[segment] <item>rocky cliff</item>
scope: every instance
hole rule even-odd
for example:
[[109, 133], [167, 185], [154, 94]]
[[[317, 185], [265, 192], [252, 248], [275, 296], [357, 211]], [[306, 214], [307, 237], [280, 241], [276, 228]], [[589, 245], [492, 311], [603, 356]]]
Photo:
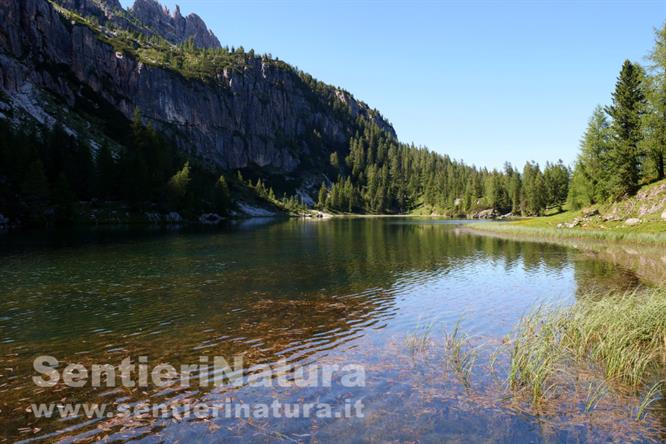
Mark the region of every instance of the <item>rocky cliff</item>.
[[178, 5], [173, 14], [163, 7], [155, 0], [136, 0], [130, 12], [144, 24], [168, 40], [175, 43], [183, 42], [191, 38], [196, 46], [203, 48], [217, 48], [221, 47], [220, 43], [216, 36], [209, 30], [203, 20], [197, 14], [191, 14], [186, 17], [182, 16]]
[[104, 25], [111, 24], [118, 28], [148, 35], [158, 35], [175, 44], [179, 44], [191, 39], [195, 45], [201, 48], [221, 48], [220, 43], [216, 36], [208, 29], [204, 21], [196, 13], [183, 17], [178, 6], [172, 14], [155, 0], [135, 0], [134, 4], [129, 10], [124, 10], [118, 0], [53, 0], [56, 4], [85, 17], [94, 17], [96, 21]]
[[[376, 112], [344, 91], [316, 82], [285, 64], [268, 58], [245, 55], [241, 64], [222, 68], [208, 76], [189, 76], [161, 64], [140, 58], [141, 41], [133, 41], [121, 48], [114, 46], [113, 39], [124, 29], [139, 30], [149, 28], [171, 42], [179, 40], [185, 35], [195, 36], [195, 43], [200, 46], [220, 46], [217, 40], [197, 16], [183, 18], [177, 9], [172, 16], [152, 0], [139, 0], [130, 11], [124, 11], [116, 0], [59, 0], [57, 4], [46, 0], [0, 0], [0, 89], [11, 107], [17, 108], [48, 125], [61, 115], [63, 109], [73, 112], [94, 109], [121, 115], [129, 120], [138, 108], [145, 121], [174, 139], [181, 149], [211, 165], [228, 169], [259, 167], [281, 174], [318, 169], [332, 151], [344, 151], [358, 117], [372, 120], [394, 136], [393, 128]], [[47, 98], [52, 98], [55, 106], [45, 107]]]

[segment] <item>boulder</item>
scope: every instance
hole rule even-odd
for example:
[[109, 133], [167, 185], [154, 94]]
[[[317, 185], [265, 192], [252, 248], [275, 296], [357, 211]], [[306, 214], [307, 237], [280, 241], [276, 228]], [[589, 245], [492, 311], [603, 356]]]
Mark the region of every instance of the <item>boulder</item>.
[[582, 214], [584, 218], [590, 218], [596, 216], [600, 214], [598, 209], [594, 208], [588, 208], [582, 210]]
[[498, 215], [498, 213], [493, 209], [488, 209], [479, 212], [473, 216], [476, 219], [496, 219]]
[[608, 222], [617, 222], [622, 220], [623, 219], [615, 214], [608, 214], [603, 217], [603, 221]]
[[664, 210], [661, 215], [661, 219], [666, 221], [666, 210]]
[[642, 222], [641, 219], [635, 218], [630, 218], [625, 221], [625, 225], [632, 226], [634, 226], [639, 224]]
[[561, 223], [556, 226], [556, 228], [560, 229], [569, 228], [569, 229], [577, 227], [581, 225], [581, 219], [579, 218], [575, 218], [572, 222], [568, 223]]

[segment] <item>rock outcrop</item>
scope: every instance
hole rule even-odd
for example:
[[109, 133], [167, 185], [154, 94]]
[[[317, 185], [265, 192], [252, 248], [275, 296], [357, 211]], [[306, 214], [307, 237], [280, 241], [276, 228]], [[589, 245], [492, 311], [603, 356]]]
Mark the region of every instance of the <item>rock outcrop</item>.
[[[192, 79], [170, 69], [145, 64], [130, 54], [119, 52], [100, 38], [98, 32], [85, 25], [68, 20], [46, 0], [0, 0], [0, 92], [9, 97], [11, 103], [39, 120], [48, 121], [50, 111], [42, 106], [44, 94], [54, 97], [58, 105], [74, 111], [83, 103], [95, 102], [87, 107], [111, 110], [130, 120], [136, 109], [140, 109], [144, 120], [175, 140], [180, 148], [205, 163], [228, 169], [256, 166], [281, 174], [316, 170], [324, 165], [332, 151], [346, 149], [353, 130], [350, 124], [360, 115], [364, 115], [395, 136], [393, 128], [375, 111], [346, 93], [327, 87], [330, 93], [325, 97], [293, 69], [284, 64], [253, 57], [242, 69], [224, 69], [212, 80]], [[60, 4], [116, 21], [125, 20], [127, 11], [120, 10], [118, 0], [60, 0]], [[202, 30], [206, 27], [190, 16], [183, 22], [177, 11], [169, 20], [163, 17], [158, 19], [166, 27], [170, 22], [176, 31]], [[134, 8], [155, 8], [153, 0], [138, 0]], [[340, 106], [331, 106], [336, 96]], [[340, 108], [348, 110], [341, 118]], [[198, 43], [212, 44], [212, 40]]]
[[155, 0], [136, 0], [130, 12], [144, 24], [149, 28], [153, 30], [166, 39], [174, 43], [181, 43], [191, 38], [196, 46], [202, 48], [217, 48], [221, 47], [219, 40], [207, 27], [204, 21], [197, 14], [190, 14], [186, 17], [182, 16], [179, 5], [172, 14]]
[[202, 48], [221, 48], [220, 43], [218, 39], [197, 14], [190, 14], [184, 18], [180, 11], [180, 7], [176, 7], [173, 14], [155, 0], [136, 0], [131, 9], [125, 11], [118, 0], [53, 0], [58, 4], [85, 17], [93, 17], [101, 24], [112, 23], [115, 27], [149, 35], [156, 34], [175, 44], [179, 44], [191, 39], [196, 46]]

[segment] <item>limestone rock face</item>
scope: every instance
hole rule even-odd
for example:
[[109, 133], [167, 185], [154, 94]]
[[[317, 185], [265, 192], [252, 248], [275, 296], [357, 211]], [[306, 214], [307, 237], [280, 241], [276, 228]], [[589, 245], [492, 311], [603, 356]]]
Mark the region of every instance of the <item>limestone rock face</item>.
[[176, 43], [180, 43], [192, 38], [195, 45], [202, 48], [217, 48], [221, 47], [220, 43], [216, 36], [209, 30], [203, 20], [197, 14], [191, 14], [183, 18], [178, 5], [172, 15], [155, 0], [136, 0], [130, 12], [143, 23], [171, 42]]
[[[56, 97], [59, 106], [75, 109], [83, 103], [94, 101], [91, 106], [131, 119], [135, 109], [140, 109], [144, 120], [174, 140], [181, 149], [206, 164], [229, 169], [257, 166], [281, 174], [302, 171], [315, 173], [322, 168], [332, 151], [344, 149], [353, 135], [350, 122], [362, 114], [395, 136], [394, 130], [378, 113], [346, 93], [340, 93], [338, 99], [350, 113], [344, 118], [321, 93], [315, 90], [294, 70], [256, 58], [240, 70], [226, 70], [210, 81], [189, 79], [169, 69], [145, 65], [129, 54], [117, 53], [112, 46], [100, 40], [94, 31], [86, 26], [69, 22], [46, 0], [0, 0], [0, 91], [32, 116], [45, 121], [38, 97], [41, 91]], [[124, 20], [117, 0], [58, 0], [80, 9], [94, 11], [109, 20]], [[157, 19], [165, 26], [170, 22], [178, 30], [204, 30], [198, 20], [180, 17], [177, 12], [167, 20], [166, 16]], [[138, 0], [134, 8], [156, 8], [154, 0]], [[207, 44], [215, 43], [211, 40], [201, 41]]]

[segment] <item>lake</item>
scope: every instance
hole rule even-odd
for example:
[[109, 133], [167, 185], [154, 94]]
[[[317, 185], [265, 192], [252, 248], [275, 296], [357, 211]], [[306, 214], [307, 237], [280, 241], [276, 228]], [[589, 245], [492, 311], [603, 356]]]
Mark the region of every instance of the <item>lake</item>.
[[[633, 422], [631, 410], [623, 394], [609, 395], [594, 413], [581, 412], [578, 394], [563, 394], [561, 403], [537, 408], [511, 395], [505, 385], [506, 357], [499, 351], [522, 317], [542, 305], [570, 305], [590, 290], [629, 289], [645, 284], [632, 270], [568, 247], [479, 236], [465, 231], [459, 222], [409, 218], [336, 218], [324, 221], [252, 219], [213, 229], [139, 229], [119, 228], [0, 236], [0, 436], [5, 441], [41, 439], [68, 442], [96, 440], [158, 442], [591, 442], [602, 440], [660, 440], [660, 420]], [[212, 384], [126, 386], [70, 387], [61, 381], [54, 387], [39, 387], [33, 382], [35, 357], [45, 355], [57, 358], [59, 371], [72, 362], [91, 370], [93, 364], [119, 366], [124, 358], [143, 359], [149, 368], [165, 363], [177, 369], [180, 378], [183, 365], [211, 364], [193, 371], [192, 378], [220, 376], [212, 364], [215, 357], [242, 357], [241, 382]], [[350, 403], [362, 403], [363, 415], [304, 417], [227, 417], [223, 414], [153, 416], [143, 413], [112, 417], [36, 418], [31, 404], [95, 403], [108, 406], [168, 405], [181, 412], [188, 403], [223, 404], [227, 412], [239, 404], [266, 405], [276, 400], [290, 404], [323, 403], [338, 412]], [[279, 384], [275, 380], [297, 381], [299, 368], [328, 368], [335, 368], [329, 385]], [[467, 338], [464, 346], [474, 353], [463, 373], [451, 364], [446, 342], [456, 335]], [[352, 384], [344, 380], [351, 375], [359, 378]]]

